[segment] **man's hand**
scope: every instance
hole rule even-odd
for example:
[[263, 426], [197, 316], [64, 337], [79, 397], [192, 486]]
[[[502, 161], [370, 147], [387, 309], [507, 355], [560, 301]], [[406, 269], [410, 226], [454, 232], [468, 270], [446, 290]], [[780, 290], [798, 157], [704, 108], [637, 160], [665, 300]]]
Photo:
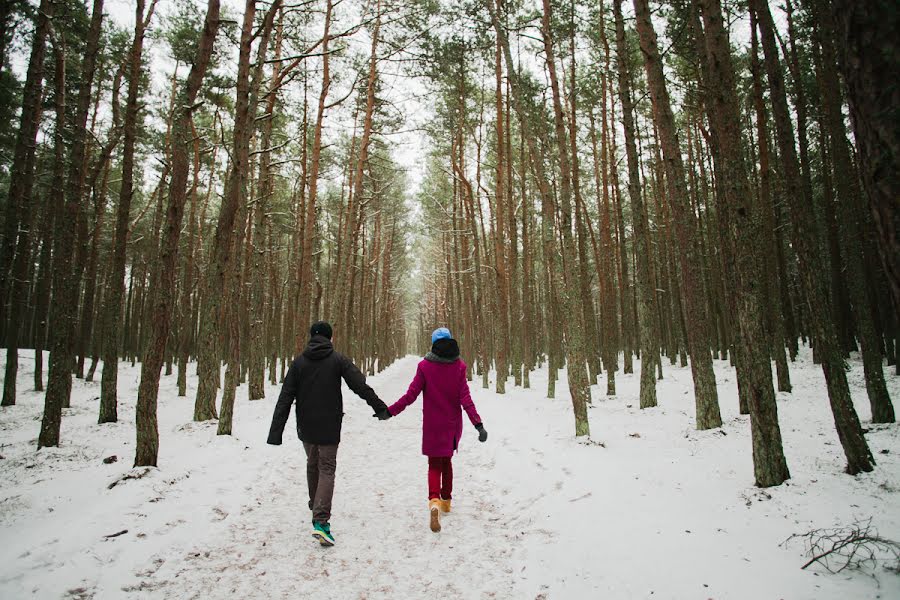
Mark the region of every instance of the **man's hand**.
[[373, 414], [373, 417], [377, 417], [380, 420], [386, 420], [391, 418], [392, 416], [390, 412], [386, 409], [384, 409], [380, 411]]
[[282, 445], [282, 440], [279, 438], [275, 438], [271, 436], [267, 439], [267, 444], [271, 445], [278, 446]]
[[475, 427], [479, 434], [479, 442], [486, 442], [488, 435], [482, 423], [478, 423]]

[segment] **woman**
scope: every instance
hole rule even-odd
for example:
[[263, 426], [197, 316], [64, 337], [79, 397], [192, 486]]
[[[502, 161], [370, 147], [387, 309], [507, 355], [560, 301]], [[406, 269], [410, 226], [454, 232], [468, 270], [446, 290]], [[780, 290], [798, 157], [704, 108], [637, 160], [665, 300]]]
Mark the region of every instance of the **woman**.
[[487, 435], [479, 415], [471, 398], [466, 378], [466, 365], [459, 357], [459, 346], [447, 328], [439, 328], [432, 333], [432, 349], [417, 366], [416, 374], [407, 391], [399, 400], [388, 408], [389, 416], [396, 416], [416, 400], [423, 391], [423, 422], [422, 453], [428, 457], [428, 482], [430, 525], [432, 531], [437, 533], [441, 529], [439, 512], [450, 512], [453, 473], [452, 466], [452, 455], [457, 451], [463, 428], [462, 409], [466, 411], [470, 421], [479, 432], [479, 442], [486, 441]]

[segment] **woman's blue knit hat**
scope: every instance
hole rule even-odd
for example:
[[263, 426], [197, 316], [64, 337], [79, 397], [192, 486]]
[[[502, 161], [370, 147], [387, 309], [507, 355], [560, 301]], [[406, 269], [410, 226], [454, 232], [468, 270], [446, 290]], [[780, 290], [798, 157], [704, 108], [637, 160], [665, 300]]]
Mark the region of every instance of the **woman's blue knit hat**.
[[432, 344], [441, 339], [451, 339], [452, 337], [451, 333], [447, 327], [441, 327], [433, 331], [431, 338]]

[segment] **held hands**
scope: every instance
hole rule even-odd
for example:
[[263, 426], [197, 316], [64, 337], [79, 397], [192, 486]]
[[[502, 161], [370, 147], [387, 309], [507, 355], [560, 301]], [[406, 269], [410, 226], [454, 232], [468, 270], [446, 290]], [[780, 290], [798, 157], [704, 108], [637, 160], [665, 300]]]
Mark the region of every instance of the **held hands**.
[[386, 409], [386, 408], [372, 415], [373, 417], [377, 417], [380, 420], [387, 420], [391, 418], [392, 416], [390, 412]]
[[484, 427], [483, 424], [479, 423], [475, 427], [479, 434], [479, 442], [485, 442], [488, 436], [487, 432]]

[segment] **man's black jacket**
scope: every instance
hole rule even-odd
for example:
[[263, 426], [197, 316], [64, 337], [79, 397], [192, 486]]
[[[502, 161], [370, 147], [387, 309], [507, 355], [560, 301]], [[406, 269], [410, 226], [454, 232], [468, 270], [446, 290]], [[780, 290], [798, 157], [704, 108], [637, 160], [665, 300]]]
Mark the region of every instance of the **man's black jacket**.
[[282, 435], [294, 399], [297, 403], [296, 413], [298, 437], [306, 443], [328, 445], [339, 444], [343, 411], [341, 384], [342, 377], [353, 392], [365, 400], [376, 413], [386, 410], [386, 405], [366, 382], [363, 373], [346, 357], [335, 351], [330, 340], [322, 336], [313, 336], [305, 350], [292, 363], [285, 378], [275, 409], [268, 439], [268, 444], [281, 445]]

